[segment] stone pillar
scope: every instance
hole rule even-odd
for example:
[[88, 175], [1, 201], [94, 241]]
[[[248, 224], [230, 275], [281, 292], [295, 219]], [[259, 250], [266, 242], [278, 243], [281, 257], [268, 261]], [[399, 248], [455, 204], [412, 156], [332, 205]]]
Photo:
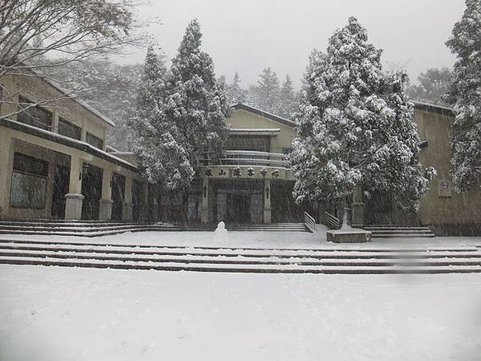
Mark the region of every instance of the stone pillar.
[[363, 201], [363, 198], [362, 191], [361, 187], [357, 187], [354, 189], [353, 196], [352, 211], [351, 226], [354, 227], [363, 227], [364, 225], [364, 219], [365, 205]]
[[54, 111], [52, 115], [52, 132], [57, 133], [58, 133], [59, 123], [59, 116], [57, 111]]
[[0, 155], [0, 184], [3, 185], [3, 189], [0, 192], [0, 217], [8, 211], [10, 192], [8, 191], [9, 187], [7, 186], [8, 178], [11, 177], [12, 165], [10, 162], [10, 158], [14, 156], [11, 147], [11, 140], [3, 130], [0, 133], [0, 146], [1, 150]]
[[82, 212], [82, 205], [84, 197], [81, 193], [82, 183], [82, 169], [83, 163], [80, 158], [75, 156], [71, 156], [70, 169], [69, 188], [69, 192], [65, 196], [66, 200], [65, 211], [65, 220], [80, 220]]
[[112, 206], [113, 202], [111, 198], [112, 198], [112, 170], [108, 169], [103, 169], [102, 186], [102, 195], [99, 201], [99, 220], [111, 220], [112, 212]]
[[202, 191], [201, 214], [201, 222], [204, 223], [209, 223], [209, 179], [206, 177], [203, 178]]
[[264, 182], [264, 215], [263, 217], [264, 223], [270, 223], [272, 222], [271, 217], [271, 183], [270, 179], [265, 179]]
[[133, 217], [132, 212], [133, 205], [132, 204], [132, 195], [133, 179], [131, 175], [127, 175], [125, 179], [125, 190], [123, 207], [122, 214], [122, 220], [125, 221], [132, 221]]

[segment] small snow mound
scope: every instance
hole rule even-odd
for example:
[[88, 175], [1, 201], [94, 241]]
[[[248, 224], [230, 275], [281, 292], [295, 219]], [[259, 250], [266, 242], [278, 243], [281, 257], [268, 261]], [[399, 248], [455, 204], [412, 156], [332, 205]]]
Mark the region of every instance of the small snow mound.
[[223, 241], [228, 239], [228, 232], [226, 228], [225, 229], [225, 224], [222, 220], [221, 222], [219, 222], [217, 227], [215, 231], [214, 230], [215, 236], [215, 237], [217, 240], [221, 240]]

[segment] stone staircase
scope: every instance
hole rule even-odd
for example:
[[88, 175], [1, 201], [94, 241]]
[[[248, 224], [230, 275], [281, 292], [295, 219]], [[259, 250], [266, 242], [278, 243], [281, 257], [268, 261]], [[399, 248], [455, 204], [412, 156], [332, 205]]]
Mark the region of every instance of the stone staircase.
[[176, 225], [163, 224], [141, 223], [105, 222], [97, 221], [74, 221], [52, 220], [0, 220], [0, 234], [42, 235], [70, 236], [85, 237], [94, 237], [119, 234], [127, 232], [158, 231], [169, 231], [202, 230], [205, 229]]
[[0, 264], [71, 267], [124, 270], [188, 271], [199, 272], [286, 274], [430, 274], [453, 273], [481, 273], [481, 248], [472, 246], [460, 247], [434, 247], [403, 249], [372, 247], [299, 249], [274, 249], [262, 248], [192, 247], [157, 245], [121, 244], [104, 244], [100, 243], [45, 241], [4, 239], [0, 241]]
[[308, 227], [306, 227], [305, 223], [276, 223], [264, 224], [258, 223], [260, 224], [227, 224], [226, 229], [230, 231], [251, 231], [255, 232], [259, 231], [278, 232], [311, 232]]
[[407, 226], [385, 225], [374, 225], [370, 226], [365, 226], [364, 229], [372, 233], [372, 238], [416, 238], [435, 237], [435, 235], [428, 227], [416, 226]]
[[[75, 221], [53, 220], [22, 220], [0, 220], [0, 234], [39, 235], [71, 236], [84, 237], [94, 237], [119, 234], [127, 232], [166, 231], [213, 231], [215, 226], [190, 225], [142, 223], [106, 222], [98, 221]], [[305, 232], [310, 230], [303, 223], [278, 223], [274, 224], [251, 224], [227, 225], [226, 228], [230, 231], [250, 231], [293, 232]]]

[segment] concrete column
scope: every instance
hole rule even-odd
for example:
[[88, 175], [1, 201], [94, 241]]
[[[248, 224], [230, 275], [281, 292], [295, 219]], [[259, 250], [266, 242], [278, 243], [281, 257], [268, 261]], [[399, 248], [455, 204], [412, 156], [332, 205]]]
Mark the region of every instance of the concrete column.
[[202, 191], [201, 214], [201, 222], [204, 223], [208, 223], [209, 221], [209, 195], [210, 191], [209, 186], [209, 179], [206, 177], [203, 178]]
[[66, 200], [65, 213], [65, 219], [70, 220], [80, 220], [82, 212], [82, 205], [84, 197], [81, 193], [82, 183], [82, 170], [83, 162], [80, 158], [75, 156], [71, 156], [70, 169], [69, 188], [69, 192], [65, 196]]
[[111, 220], [112, 212], [112, 206], [113, 202], [111, 198], [112, 198], [112, 174], [113, 176], [112, 170], [108, 169], [103, 169], [102, 186], [102, 195], [99, 201], [99, 220]]
[[363, 198], [362, 191], [361, 187], [356, 187], [354, 190], [353, 195], [352, 212], [352, 216], [351, 223], [352, 227], [363, 227], [364, 225], [364, 221], [365, 205], [363, 201]]
[[58, 133], [59, 121], [59, 116], [57, 111], [54, 111], [52, 115], [52, 127], [51, 131], [55, 133]]
[[272, 222], [271, 218], [271, 183], [270, 179], [265, 179], [264, 182], [264, 215], [263, 217], [264, 223], [270, 223]]
[[123, 207], [122, 214], [122, 220], [125, 221], [132, 221], [133, 216], [132, 215], [132, 207], [133, 209], [132, 200], [132, 196], [133, 178], [131, 175], [127, 175], [125, 179], [125, 190]]
[[81, 141], [86, 142], [86, 121], [84, 120], [82, 121], [81, 132]]
[[10, 194], [9, 187], [7, 188], [8, 177], [11, 177], [12, 166], [10, 163], [10, 158], [12, 157], [11, 140], [3, 130], [0, 133], [0, 184], [3, 185], [3, 189], [0, 192], [0, 217], [7, 212], [7, 210], [9, 203], [9, 198]]

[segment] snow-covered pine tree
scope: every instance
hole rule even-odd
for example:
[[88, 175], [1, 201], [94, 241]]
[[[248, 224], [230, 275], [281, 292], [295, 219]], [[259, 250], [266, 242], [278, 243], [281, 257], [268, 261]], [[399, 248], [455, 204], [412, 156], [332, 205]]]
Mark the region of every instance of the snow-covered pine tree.
[[195, 18], [188, 26], [179, 48], [176, 56], [172, 61], [171, 71], [169, 76], [168, 87], [169, 95], [166, 100], [165, 112], [169, 120], [174, 121], [181, 137], [181, 143], [184, 147], [190, 162], [194, 166], [196, 157], [202, 152], [209, 152], [215, 155], [219, 155], [226, 137], [227, 128], [225, 120], [229, 110], [223, 88], [217, 83], [214, 71], [214, 65], [210, 56], [201, 50], [201, 40], [202, 36], [198, 22]]
[[451, 142], [453, 151], [452, 163], [453, 167], [453, 182], [457, 191], [468, 191], [481, 177], [481, 2], [477, 0], [466, 0], [466, 8], [462, 18], [454, 27], [451, 38], [447, 41], [447, 45], [457, 56], [457, 60], [454, 66], [454, 78], [450, 86], [447, 99], [449, 103], [453, 105], [456, 116], [452, 126]]
[[194, 172], [188, 158], [188, 154], [180, 141], [181, 137], [175, 123], [167, 117], [164, 111], [165, 106], [167, 70], [161, 59], [155, 52], [153, 48], [149, 46], [138, 92], [136, 115], [129, 123], [132, 133], [132, 144], [134, 152], [139, 156], [141, 170], [150, 183], [158, 184], [162, 189], [170, 191], [187, 188], [193, 178]]
[[248, 103], [254, 106], [269, 113], [278, 114], [279, 106], [280, 85], [278, 75], [268, 67], [263, 70], [258, 79], [257, 85], [250, 87]]
[[394, 204], [406, 209], [413, 210], [417, 208], [419, 197], [427, 190], [432, 168], [428, 172], [421, 167], [418, 158], [420, 140], [413, 119], [413, 105], [408, 99], [403, 90], [405, 75], [401, 73], [387, 75], [381, 68], [381, 51], [369, 43], [366, 30], [352, 16], [347, 26], [339, 30], [330, 38], [327, 53], [313, 52], [305, 74], [300, 107], [296, 120], [299, 137], [293, 142], [292, 171], [296, 179], [294, 194], [298, 202], [306, 200], [331, 202], [340, 204], [348, 201], [355, 187], [361, 187], [367, 197], [376, 192], [391, 194]]
[[293, 113], [297, 110], [298, 104], [297, 94], [294, 90], [292, 81], [289, 75], [286, 75], [285, 81], [284, 81], [280, 90], [278, 110], [277, 112], [279, 116], [289, 119], [292, 117]]
[[433, 104], [446, 105], [445, 98], [449, 85], [451, 82], [454, 74], [450, 68], [445, 67], [443, 68], [433, 68], [429, 69], [425, 72], [420, 74], [417, 79], [419, 84], [408, 86], [406, 90], [411, 99]]
[[241, 82], [239, 74], [236, 72], [233, 79], [232, 83], [226, 86], [226, 95], [227, 101], [229, 105], [233, 105], [239, 103], [245, 103], [247, 98], [247, 91], [241, 87]]

